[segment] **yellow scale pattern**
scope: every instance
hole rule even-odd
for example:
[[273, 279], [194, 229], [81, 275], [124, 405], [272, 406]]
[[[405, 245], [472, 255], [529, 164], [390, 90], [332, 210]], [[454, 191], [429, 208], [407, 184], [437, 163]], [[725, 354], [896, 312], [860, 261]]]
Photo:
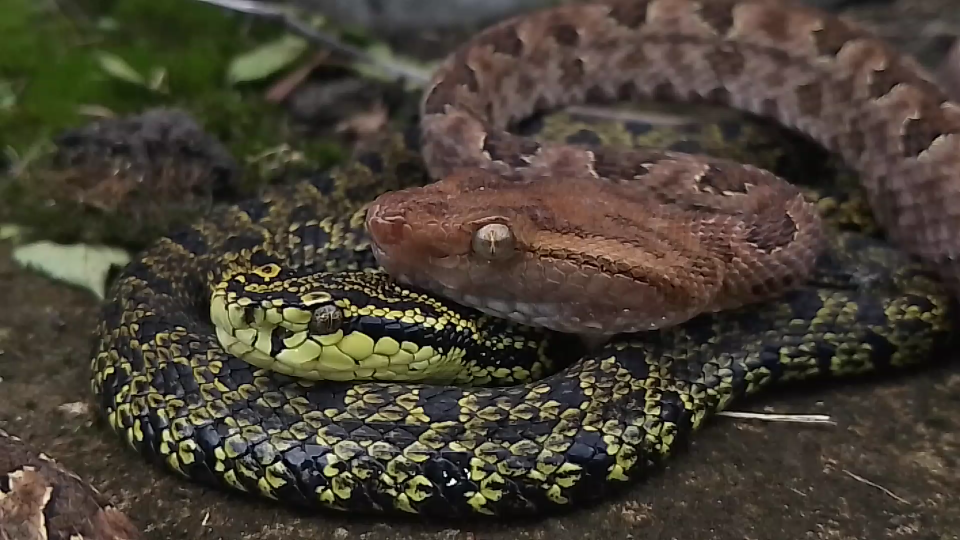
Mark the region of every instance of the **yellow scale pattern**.
[[[587, 355], [552, 334], [516, 326], [401, 287], [376, 270], [362, 226], [363, 205], [380, 193], [424, 180], [412, 138], [393, 133], [382, 149], [364, 155], [331, 174], [272, 191], [243, 205], [222, 207], [187, 230], [158, 241], [122, 273], [111, 289], [99, 326], [92, 385], [111, 428], [144, 457], [192, 480], [312, 508], [449, 517], [531, 515], [594, 500], [649, 473], [715, 412], [774, 383], [891, 369], [929, 360], [952, 332], [954, 308], [946, 291], [921, 268], [866, 235], [838, 233], [808, 286], [774, 303], [697, 319], [673, 330], [621, 337]], [[566, 140], [589, 131], [603, 144], [656, 142], [667, 147], [680, 142], [780, 159], [784, 153], [764, 150], [764, 141], [783, 142], [782, 136], [748, 123], [655, 128], [627, 123], [598, 125], [560, 114], [542, 123], [541, 134]], [[832, 193], [810, 188], [828, 220], [839, 228], [874, 230], [856, 191]]]

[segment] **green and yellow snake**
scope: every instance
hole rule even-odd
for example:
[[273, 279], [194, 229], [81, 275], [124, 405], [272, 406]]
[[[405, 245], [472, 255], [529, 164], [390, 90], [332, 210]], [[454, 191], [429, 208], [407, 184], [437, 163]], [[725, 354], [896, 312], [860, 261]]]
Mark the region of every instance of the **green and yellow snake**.
[[[352, 165], [246, 203], [218, 209], [191, 228], [162, 239], [125, 270], [111, 292], [98, 328], [100, 340], [92, 366], [95, 393], [109, 424], [135, 451], [193, 480], [273, 498], [288, 504], [362, 512], [409, 513], [446, 518], [468, 514], [524, 516], [588, 503], [650, 472], [713, 413], [775, 382], [891, 369], [926, 360], [950, 332], [953, 307], [946, 289], [920, 266], [866, 235], [838, 233], [807, 284], [776, 301], [700, 318], [668, 330], [620, 337], [588, 355], [561, 335], [516, 325], [401, 286], [375, 268], [363, 224], [366, 203], [377, 192], [400, 188], [418, 178], [415, 148], [396, 140], [389, 151], [361, 154]], [[314, 382], [261, 369], [225, 351], [207, 317], [211, 298], [249, 299], [237, 325], [259, 324], [274, 346], [292, 334], [304, 313], [318, 313], [323, 360], [353, 358], [351, 367], [332, 361], [327, 365], [372, 378], [414, 377], [414, 365], [381, 363], [377, 373], [363, 372], [365, 362], [431, 350], [420, 377], [471, 380], [476, 386], [397, 382]], [[841, 218], [857, 203], [824, 197], [820, 203]], [[279, 314], [277, 326], [270, 327], [268, 313]], [[560, 371], [533, 381], [541, 372]]]
[[[639, 32], [659, 16], [676, 15], [693, 34], [651, 41], [668, 59], [676, 47], [699, 46], [703, 62], [730, 61], [732, 46], [745, 65], [768, 66], [768, 82], [700, 96], [785, 121], [837, 149], [866, 181], [864, 193], [826, 176], [805, 192], [832, 229], [809, 276], [778, 299], [708, 315], [657, 331], [614, 336], [602, 346], [586, 348], [570, 336], [510, 322], [400, 283], [378, 268], [364, 222], [375, 197], [431, 182], [422, 162], [419, 132], [391, 135], [381, 149], [362, 153], [347, 166], [238, 204], [219, 207], [193, 225], [157, 241], [124, 270], [112, 286], [102, 312], [92, 366], [94, 395], [110, 427], [147, 459], [195, 481], [275, 499], [291, 505], [366, 513], [413, 513], [428, 517], [529, 516], [593, 502], [644, 476], [674, 453], [711, 415], [775, 383], [892, 370], [930, 360], [953, 330], [954, 296], [935, 273], [949, 274], [952, 236], [937, 243], [931, 231], [954, 218], [940, 206], [950, 204], [946, 193], [930, 205], [914, 246], [926, 266], [872, 238], [877, 226], [864, 212], [869, 204], [884, 229], [901, 243], [910, 238], [901, 228], [917, 210], [899, 203], [909, 187], [923, 191], [923, 201], [947, 191], [944, 150], [889, 157], [879, 127], [860, 138], [861, 155], [849, 150], [855, 127], [880, 118], [890, 124], [904, 118], [942, 125], [943, 140], [903, 127], [907, 143], [892, 150], [917, 149], [921, 141], [954, 144], [950, 111], [927, 106], [941, 96], [908, 62], [831, 17], [766, 1], [639, 0], [596, 3], [616, 23]], [[546, 123], [533, 130], [545, 139], [570, 143], [670, 146], [671, 134], [630, 125], [606, 134], [576, 123]], [[832, 132], [811, 113], [815, 94], [824, 116], [841, 106], [822, 88], [857, 59], [877, 72], [890, 68], [884, 83], [850, 76], [850, 100], [864, 108], [847, 116], [848, 131]], [[732, 124], [706, 129], [706, 135], [673, 134], [674, 139], [741, 140], [739, 149], [701, 148], [728, 159], [749, 160], [777, 172], [784, 155], [748, 149], [751, 133], [767, 139], [770, 132]], [[693, 98], [680, 72], [665, 70], [673, 88], [652, 87], [651, 97]], [[940, 159], [944, 167], [923, 167], [921, 180], [880, 178], [883, 160], [898, 174], [921, 170], [911, 159]], [[569, 36], [568, 19], [547, 14], [538, 19], [558, 43]], [[757, 40], [778, 30], [793, 39], [736, 49], [752, 27]], [[832, 47], [836, 64], [798, 48], [803, 30], [822, 51]], [[789, 45], [791, 62], [781, 74], [772, 64]], [[887, 117], [866, 106], [868, 98], [892, 108]]]

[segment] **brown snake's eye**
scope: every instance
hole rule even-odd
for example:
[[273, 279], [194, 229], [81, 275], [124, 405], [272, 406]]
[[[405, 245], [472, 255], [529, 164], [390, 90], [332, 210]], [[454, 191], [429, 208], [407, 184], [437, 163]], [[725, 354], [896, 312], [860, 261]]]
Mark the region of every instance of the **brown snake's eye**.
[[472, 249], [474, 253], [488, 260], [502, 260], [508, 258], [513, 254], [515, 246], [515, 239], [511, 230], [506, 224], [498, 223], [493, 223], [482, 226], [474, 233], [472, 241]]
[[313, 334], [320, 335], [325, 335], [333, 333], [340, 329], [343, 321], [343, 314], [339, 308], [331, 304], [327, 304], [313, 311], [313, 316], [308, 324], [309, 331]]

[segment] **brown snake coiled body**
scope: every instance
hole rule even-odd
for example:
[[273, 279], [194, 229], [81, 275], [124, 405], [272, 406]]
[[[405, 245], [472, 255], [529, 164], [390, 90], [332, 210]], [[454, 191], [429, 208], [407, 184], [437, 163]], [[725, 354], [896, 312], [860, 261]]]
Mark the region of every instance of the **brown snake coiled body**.
[[[718, 103], [775, 120], [807, 135], [841, 157], [859, 173], [874, 214], [895, 243], [933, 265], [956, 291], [960, 282], [960, 111], [917, 65], [862, 29], [816, 10], [776, 0], [611, 0], [560, 7], [506, 21], [476, 35], [438, 70], [422, 104], [423, 152], [435, 184], [382, 196], [367, 217], [380, 264], [397, 277], [498, 316], [565, 331], [613, 333], [669, 326], [693, 315], [770, 297], [797, 282], [810, 266], [819, 244], [819, 223], [792, 188], [760, 170], [720, 161], [656, 151], [589, 150], [573, 146], [544, 146], [506, 132], [507, 126], [537, 111], [575, 103], [647, 98]], [[494, 222], [508, 226], [493, 231], [508, 240], [492, 255], [471, 245], [479, 229]], [[639, 180], [640, 190], [622, 188], [617, 179]]]

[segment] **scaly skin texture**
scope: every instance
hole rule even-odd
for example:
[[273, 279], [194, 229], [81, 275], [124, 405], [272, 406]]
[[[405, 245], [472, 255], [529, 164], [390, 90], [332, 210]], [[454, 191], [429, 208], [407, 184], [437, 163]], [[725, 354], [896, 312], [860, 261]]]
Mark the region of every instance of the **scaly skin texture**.
[[[705, 152], [789, 172], [792, 176], [820, 178], [827, 187], [838, 181], [842, 187], [840, 191], [818, 201], [818, 207], [830, 222], [848, 230], [864, 230], [872, 234], [877, 232], [869, 216], [861, 193], [855, 189], [855, 179], [818, 165], [821, 157], [812, 148], [779, 132], [733, 118], [719, 119], [698, 111], [697, 122], [682, 122], [674, 127], [642, 121], [597, 122], [593, 116], [560, 113], [537, 119], [523, 131], [542, 140], [565, 141], [600, 141], [608, 145], [631, 146], [642, 144]], [[0, 531], [9, 536], [31, 535], [35, 538], [82, 540], [116, 540], [139, 537], [135, 526], [84, 481], [18, 439], [0, 431], [0, 467]], [[399, 189], [424, 176], [416, 149], [395, 140], [376, 154], [366, 154], [350, 169], [318, 183], [327, 197], [327, 210], [340, 207], [336, 201], [362, 200], [366, 192], [376, 193], [378, 189]], [[192, 162], [163, 161], [164, 175], [177, 176], [179, 167], [194, 171]], [[516, 373], [517, 365], [507, 363], [497, 350], [490, 349], [490, 360], [478, 367], [495, 367], [497, 359], [510, 367], [510, 376]], [[545, 345], [531, 339], [523, 341], [524, 346], [539, 351]], [[117, 387], [104, 393], [107, 400], [116, 402]], [[534, 357], [549, 361], [562, 359], [537, 352]], [[106, 148], [94, 142], [86, 147], [96, 153]], [[160, 360], [150, 370], [171, 365], [167, 360]], [[155, 433], [134, 435], [152, 441]], [[807, 191], [808, 198], [817, 199], [816, 191]], [[428, 303], [442, 310], [445, 303]], [[536, 338], [537, 332], [528, 330], [530, 338]], [[450, 312], [469, 316], [469, 311]], [[242, 366], [237, 371], [247, 373], [249, 369]], [[538, 378], [541, 374], [534, 372], [528, 378]], [[94, 155], [90, 159], [99, 160], [104, 156]], [[140, 140], [140, 134], [134, 132], [134, 140]]]
[[[503, 387], [467, 387], [396, 382], [311, 382], [258, 368], [223, 350], [208, 319], [210, 300], [224, 282], [237, 295], [283, 307], [337, 306], [345, 322], [361, 311], [363, 322], [351, 327], [374, 341], [391, 334], [396, 311], [412, 318], [406, 338], [421, 345], [446, 334], [462, 319], [474, 327], [475, 350], [484, 350], [486, 329], [512, 330], [498, 321], [397, 284], [377, 269], [363, 224], [370, 199], [383, 192], [427, 182], [411, 139], [394, 138], [384, 151], [365, 154], [345, 168], [287, 188], [279, 188], [243, 205], [224, 207], [188, 229], [159, 241], [124, 271], [111, 291], [98, 329], [93, 388], [108, 423], [134, 451], [194, 481], [255, 494], [302, 507], [385, 514], [413, 514], [442, 519], [470, 516], [532, 516], [597, 501], [651, 472], [714, 413], [776, 382], [883, 371], [929, 360], [952, 330], [952, 302], [945, 289], [915, 264], [876, 241], [860, 235], [834, 235], [811, 280], [780, 300], [697, 319], [668, 330], [620, 337], [548, 377]], [[828, 215], [855, 203], [856, 193], [845, 199], [821, 198], [816, 204]], [[556, 334], [527, 329], [526, 339], [550, 351]], [[427, 324], [415, 318], [437, 307], [459, 315]], [[462, 360], [504, 362], [490, 347], [488, 357]], [[864, 217], [835, 220], [848, 229]], [[238, 286], [236, 276], [243, 276], [248, 287]]]
[[[819, 223], [788, 185], [762, 171], [732, 163], [647, 149], [631, 150], [539, 144], [503, 130], [536, 110], [589, 101], [644, 98], [713, 102], [769, 118], [801, 132], [842, 157], [859, 174], [873, 213], [895, 243], [931, 263], [960, 294], [960, 214], [952, 210], [960, 201], [960, 112], [920, 67], [863, 30], [823, 12], [781, 0], [601, 0], [520, 16], [480, 32], [449, 58], [437, 72], [422, 101], [423, 153], [435, 184], [382, 196], [367, 216], [379, 263], [397, 278], [501, 317], [564, 331], [607, 334], [668, 326], [695, 315], [769, 298], [801, 282], [820, 245]], [[505, 224], [512, 234], [494, 259], [472, 243], [484, 226]]]
[[[379, 398], [364, 391], [364, 400], [355, 399], [358, 390], [338, 401], [351, 387], [339, 384], [340, 395], [326, 396], [327, 385], [316, 383], [305, 397], [303, 386], [230, 358], [214, 343], [198, 282], [207, 280], [202, 272], [183, 281], [177, 277], [183, 266], [151, 267], [152, 257], [144, 262], [130, 268], [112, 294], [101, 328], [101, 346], [108, 350], [94, 362], [97, 395], [106, 416], [114, 419], [118, 434], [154, 462], [197, 481], [235, 488], [240, 480], [247, 491], [277, 493], [284, 503], [314, 507], [348, 507], [362, 510], [387, 512], [414, 509], [423, 513], [445, 516], [490, 511], [508, 513], [522, 512], [527, 508], [545, 512], [597, 499], [625, 482], [603, 483], [603, 471], [571, 483], [555, 474], [558, 485], [582, 485], [574, 490], [554, 486], [546, 495], [531, 486], [529, 463], [526, 479], [507, 476], [509, 483], [535, 496], [512, 511], [518, 491], [512, 491], [499, 507], [483, 502], [497, 494], [494, 470], [507, 465], [487, 446], [477, 473], [456, 473], [464, 494], [474, 492], [469, 503], [454, 490], [436, 491], [428, 498], [410, 503], [410, 496], [391, 488], [362, 486], [343, 491], [350, 483], [349, 473], [377, 464], [358, 457], [349, 464], [337, 463], [324, 470], [343, 479], [326, 478], [326, 485], [339, 485], [338, 493], [350, 495], [349, 505], [330, 499], [329, 492], [300, 487], [296, 490], [273, 488], [262, 460], [272, 470], [287, 468], [288, 472], [317, 471], [312, 465], [336, 460], [310, 454], [354, 448], [350, 441], [365, 440], [368, 452], [386, 448], [402, 449], [416, 460], [418, 444], [406, 442], [413, 436], [451, 427], [428, 425], [423, 414], [403, 412], [388, 404], [411, 405], [393, 396], [409, 394], [410, 387], [380, 386], [391, 394]], [[827, 198], [811, 188], [804, 191], [830, 223], [849, 231], [879, 232], [868, 213], [862, 191], [857, 189], [856, 179], [825, 166], [823, 154], [784, 133], [737, 119], [716, 119], [698, 110], [698, 120], [671, 127], [639, 121], [596, 122], [573, 114], [554, 114], [522, 126], [523, 133], [544, 141], [589, 142], [619, 146], [649, 145], [712, 154], [769, 168], [792, 178], [809, 178], [820, 182], [813, 187], [826, 190]], [[375, 153], [364, 153], [346, 169], [245, 205], [245, 214], [233, 207], [216, 216], [232, 216], [240, 221], [235, 232], [258, 230], [245, 216], [253, 216], [273, 230], [294, 224], [307, 244], [283, 234], [277, 238], [296, 268], [354, 269], [373, 264], [363, 234], [353, 235], [362, 216], [363, 202], [384, 190], [401, 189], [427, 180], [413, 138], [395, 138]], [[829, 348], [818, 348], [822, 359], [828, 359], [831, 351], [845, 351], [831, 367], [842, 367], [858, 354], [863, 362], [872, 358], [858, 353], [860, 335], [883, 351], [877, 358], [907, 362], [923, 360], [943, 332], [923, 333], [945, 324], [947, 315], [936, 307], [943, 299], [930, 290], [927, 278], [920, 276], [897, 303], [871, 299], [865, 304], [832, 301], [829, 308], [813, 311], [822, 298], [834, 295], [825, 282], [820, 293], [806, 292], [807, 308], [796, 312], [798, 322], [825, 330], [852, 330], [830, 338]], [[0, 454], [9, 458], [0, 482], [11, 492], [42, 495], [16, 505], [17, 521], [5, 514], [0, 524], [21, 527], [25, 521], [46, 525], [36, 533], [53, 539], [80, 533], [84, 540], [116, 539], [118, 530], [136, 539], [135, 529], [87, 484], [60, 469], [47, 476], [48, 461], [16, 439], [0, 432]], [[799, 336], [798, 332], [776, 328], [763, 338], [763, 329], [778, 323], [769, 321], [759, 326], [755, 320], [738, 316], [719, 320], [719, 331], [739, 330], [740, 345], [732, 341], [727, 348], [708, 344], [703, 351], [691, 350], [666, 375], [663, 384], [681, 385], [700, 366], [709, 373], [717, 373], [709, 357], [718, 353], [717, 361], [746, 343], [756, 351], [767, 338], [770, 350], [778, 343], [795, 356], [798, 345], [815, 348], [825, 334]], [[479, 393], [453, 405], [456, 389], [418, 387], [431, 393], [424, 398], [432, 415], [448, 406], [470, 408], [474, 419], [470, 426], [475, 437], [497, 432], [512, 440], [529, 409], [515, 407], [497, 394]], [[188, 257], [177, 243], [164, 240], [153, 249], [152, 256], [171, 254], [185, 264], [203, 264], [205, 269], [229, 247], [221, 234], [234, 223], [205, 221], [173, 238], [201, 254], [200, 258]], [[566, 381], [552, 393], [560, 398], [553, 410], [564, 413], [571, 423], [578, 421], [572, 406], [594, 387], [591, 373], [581, 372], [579, 381], [556, 378], [537, 390]], [[324, 430], [324, 445], [316, 445], [316, 438], [291, 444], [276, 436], [282, 432], [305, 436], [301, 429], [313, 420], [325, 405], [343, 406], [352, 411], [334, 419]], [[695, 417], [700, 422], [709, 415], [709, 401], [699, 393], [683, 412], [671, 405], [661, 413], [687, 434]], [[694, 327], [686, 337], [676, 331], [667, 335], [650, 358], [660, 358], [686, 349], [669, 347], [669, 339], [683, 339], [689, 346], [708, 341], [714, 330], [704, 323]], [[663, 440], [649, 462], [642, 460], [627, 468], [629, 478], [639, 478], [671, 448], [681, 446], [683, 438], [660, 438], [651, 431], [652, 441]], [[381, 432], [392, 428], [391, 446], [369, 443], [369, 430], [349, 418], [358, 412], [371, 422], [370, 406], [381, 416], [372, 424]], [[607, 452], [589, 463], [598, 467], [610, 461], [617, 435], [604, 434], [601, 441], [586, 431], [589, 452]], [[250, 250], [263, 240], [262, 235], [242, 235], [229, 243], [244, 257], [252, 257]], [[439, 459], [433, 451], [430, 457], [412, 470], [426, 471], [435, 464], [464, 464], [464, 455]], [[396, 458], [387, 461], [388, 478], [405, 478], [408, 486], [415, 486], [415, 476], [404, 476]], [[424, 299], [424, 306], [445, 307], [472, 320], [483, 320], [449, 303]], [[165, 338], [170, 327], [192, 328], [191, 336], [173, 342]], [[872, 324], [862, 315], [867, 311], [878, 317], [877, 302], [888, 306], [883, 324]], [[874, 267], [880, 277], [896, 271], [888, 267], [872, 265], [859, 271], [868, 280]], [[617, 405], [595, 408], [606, 399], [600, 394], [591, 410], [617, 415]], [[630, 371], [647, 368], [630, 360], [643, 350], [623, 356]], [[341, 275], [339, 281], [374, 284], [362, 276]], [[898, 327], [918, 332], [898, 338], [890, 329]], [[541, 463], [536, 468], [558, 468], [558, 458], [550, 458], [554, 463]], [[558, 430], [555, 418], [537, 429]], [[57, 497], [43, 499], [46, 487], [54, 487]], [[774, 309], [790, 313], [793, 305], [780, 303]], [[838, 309], [842, 312], [839, 325], [829, 322]], [[729, 386], [716, 395], [727, 404]], [[563, 442], [571, 427], [550, 441]], [[535, 345], [536, 331], [530, 331], [527, 346]], [[489, 359], [504, 361], [497, 351], [491, 349]], [[746, 371], [735, 371], [735, 381], [745, 380]], [[277, 391], [294, 390], [289, 402]], [[620, 400], [633, 416], [636, 405]], [[482, 403], [502, 403], [508, 408], [492, 408]], [[569, 447], [571, 457], [586, 447]], [[581, 497], [588, 485], [599, 490]], [[308, 220], [319, 216], [322, 224], [311, 225]], [[236, 470], [249, 471], [250, 476], [237, 476]], [[533, 444], [547, 443], [539, 434]], [[602, 429], [615, 430], [615, 424], [605, 424]], [[29, 469], [39, 464], [39, 476]], [[216, 361], [227, 357], [226, 368]], [[639, 448], [644, 454], [653, 442]], [[913, 302], [917, 309], [901, 309]], [[270, 213], [265, 210], [277, 204], [281, 205]], [[183, 357], [184, 343], [191, 352]], [[223, 388], [234, 389], [215, 397]], [[221, 460], [231, 468], [219, 469]], [[59, 510], [66, 500], [68, 512]], [[595, 358], [581, 368], [595, 365]], [[459, 415], [452, 425], [461, 426]], [[58, 519], [46, 519], [55, 511]], [[933, 304], [923, 299], [932, 294]], [[850, 287], [836, 281], [833, 286]], [[573, 388], [570, 396], [562, 388]], [[243, 267], [243, 258], [234, 268]]]

